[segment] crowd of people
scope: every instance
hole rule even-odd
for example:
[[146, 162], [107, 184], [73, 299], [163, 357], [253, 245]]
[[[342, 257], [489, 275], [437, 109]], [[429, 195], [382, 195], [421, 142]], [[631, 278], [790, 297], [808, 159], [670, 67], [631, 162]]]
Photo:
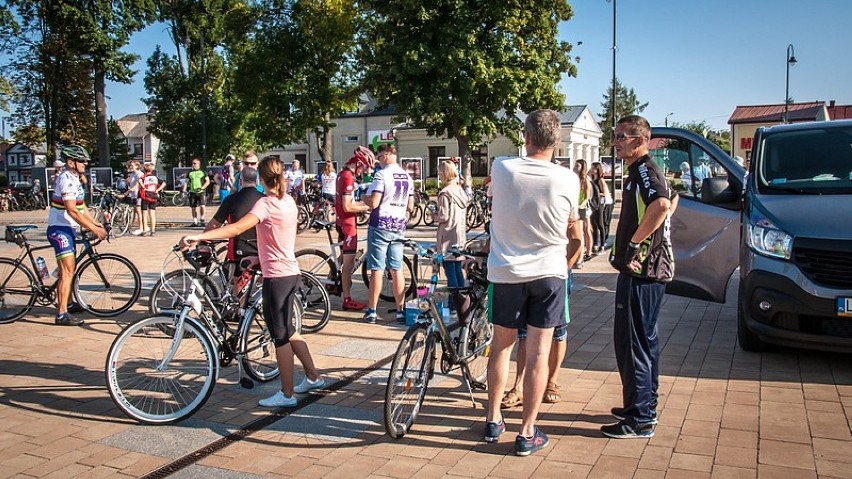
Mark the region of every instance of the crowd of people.
[[[560, 400], [558, 377], [567, 346], [572, 269], [609, 247], [609, 261], [618, 272], [615, 300], [614, 341], [618, 369], [622, 382], [622, 402], [610, 411], [617, 422], [600, 427], [603, 434], [613, 438], [645, 438], [653, 436], [657, 418], [659, 349], [656, 323], [666, 285], [675, 275], [668, 221], [678, 204], [662, 170], [649, 157], [650, 127], [646, 119], [632, 114], [619, 120], [612, 139], [618, 157], [625, 161], [628, 173], [620, 217], [613, 245], [607, 245], [613, 201], [600, 164], [577, 160], [573, 171], [551, 161], [560, 138], [560, 116], [552, 110], [538, 110], [527, 116], [524, 127], [525, 155], [498, 159], [492, 164], [489, 188], [492, 215], [488, 261], [489, 306], [494, 332], [488, 364], [488, 401], [483, 440], [496, 443], [506, 430], [503, 409], [522, 406], [522, 421], [513, 447], [516, 455], [529, 455], [549, 445], [549, 438], [535, 423], [542, 403]], [[186, 177], [193, 222], [205, 231], [184, 236], [179, 244], [186, 249], [202, 241], [229, 239], [228, 259], [244, 268], [257, 263], [263, 275], [263, 312], [275, 344], [281, 387], [275, 394], [258, 402], [265, 407], [296, 406], [295, 395], [325, 386], [325, 380], [313, 361], [308, 343], [295, 329], [292, 304], [301, 273], [295, 255], [297, 202], [304, 193], [306, 179], [297, 161], [289, 169], [277, 156], [259, 160], [254, 151], [247, 151], [240, 162], [230, 155], [226, 159], [227, 174], [217, 181], [223, 201], [209, 223], [205, 223], [206, 192], [211, 180], [196, 158]], [[414, 183], [408, 173], [399, 166], [395, 146], [387, 144], [375, 151], [360, 145], [339, 171], [328, 161], [316, 179], [324, 198], [334, 202], [343, 264], [343, 310], [364, 311], [363, 320], [371, 325], [378, 319], [377, 306], [386, 268], [392, 282], [397, 322], [404, 323], [403, 243], [408, 212], [413, 206]], [[106, 230], [86, 213], [81, 182], [89, 157], [80, 147], [62, 149], [63, 171], [56, 176], [47, 235], [59, 263], [56, 325], [80, 325], [68, 300], [74, 265], [74, 226], [79, 225], [103, 239]], [[460, 184], [458, 168], [453, 161], [441, 162], [437, 171], [443, 187], [437, 197], [437, 246], [443, 250], [466, 242], [465, 215], [470, 196]], [[125, 183], [139, 213], [139, 233], [154, 235], [156, 227], [155, 202], [147, 207], [145, 199], [158, 194], [165, 185], [154, 173], [152, 166], [131, 162]], [[357, 214], [370, 212], [367, 233], [367, 266], [371, 275], [366, 303], [352, 299], [352, 266], [358, 241]], [[444, 269], [448, 286], [463, 286], [466, 282], [460, 261], [448, 257]], [[511, 353], [518, 341], [517, 370], [513, 386], [508, 389]], [[294, 356], [303, 364], [306, 377], [298, 384], [294, 384]], [[359, 184], [369, 177], [369, 187], [358, 197]]]

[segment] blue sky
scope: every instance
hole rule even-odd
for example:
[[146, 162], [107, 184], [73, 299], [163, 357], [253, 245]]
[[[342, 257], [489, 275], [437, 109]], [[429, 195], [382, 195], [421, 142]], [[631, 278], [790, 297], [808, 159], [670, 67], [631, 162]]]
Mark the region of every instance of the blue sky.
[[[621, 82], [635, 90], [640, 100], [650, 102], [644, 114], [653, 125], [662, 125], [670, 112], [669, 122], [705, 121], [714, 128], [727, 128], [727, 119], [737, 105], [780, 103], [784, 101], [787, 44], [793, 44], [798, 63], [790, 69], [790, 95], [795, 101], [836, 100], [840, 105], [852, 103], [852, 0], [715, 0], [617, 0], [617, 74]], [[603, 94], [611, 81], [613, 4], [604, 0], [576, 0], [571, 3], [575, 17], [560, 27], [560, 38], [575, 44], [573, 54], [581, 57], [577, 78], [565, 78], [560, 85], [569, 105], [587, 104], [596, 115], [600, 113]], [[107, 84], [108, 111], [114, 118], [145, 111], [143, 82], [145, 62], [159, 42], [168, 53], [174, 50], [160, 24], [133, 35], [129, 49], [143, 56], [136, 66], [138, 72], [132, 85]]]

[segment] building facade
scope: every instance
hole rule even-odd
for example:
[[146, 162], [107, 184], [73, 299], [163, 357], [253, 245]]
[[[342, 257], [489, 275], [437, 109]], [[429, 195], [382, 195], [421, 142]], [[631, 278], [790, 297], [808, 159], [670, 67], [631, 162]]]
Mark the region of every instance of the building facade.
[[[728, 121], [731, 127], [732, 155], [740, 157], [747, 161], [751, 159], [752, 141], [757, 128], [777, 125], [782, 123], [785, 115], [785, 104], [780, 104], [767, 105], [737, 106]], [[822, 121], [830, 119], [829, 113], [824, 101], [803, 103], [789, 103], [787, 117], [789, 123], [813, 121]]]
[[33, 168], [45, 168], [46, 154], [44, 148], [38, 149], [33, 149], [21, 143], [15, 143], [7, 148], [4, 155], [6, 160], [3, 163], [4, 173], [6, 178], [9, 183], [21, 181], [22, 182], [31, 182], [33, 178]]
[[127, 114], [116, 122], [121, 132], [120, 138], [124, 141], [127, 146], [127, 150], [131, 158], [142, 163], [153, 163], [157, 167], [160, 144], [159, 138], [149, 132], [147, 128], [150, 120], [150, 113]]

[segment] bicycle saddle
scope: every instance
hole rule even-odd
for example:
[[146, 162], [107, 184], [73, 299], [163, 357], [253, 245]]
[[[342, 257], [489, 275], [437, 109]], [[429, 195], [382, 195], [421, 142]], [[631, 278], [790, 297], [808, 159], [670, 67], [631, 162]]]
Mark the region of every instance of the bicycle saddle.
[[6, 229], [18, 233], [24, 232], [28, 230], [37, 228], [37, 226], [35, 225], [8, 225], [7, 224]]
[[332, 228], [334, 225], [334, 223], [321, 220], [317, 219], [312, 222], [318, 227], [328, 229]]

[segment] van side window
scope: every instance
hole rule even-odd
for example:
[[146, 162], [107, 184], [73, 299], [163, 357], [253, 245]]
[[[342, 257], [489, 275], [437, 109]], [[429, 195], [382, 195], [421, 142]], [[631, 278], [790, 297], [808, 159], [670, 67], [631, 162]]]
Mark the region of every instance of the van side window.
[[726, 170], [700, 147], [696, 144], [683, 139], [654, 138], [651, 142], [651, 156], [664, 170], [671, 186], [683, 198], [701, 199], [701, 190], [704, 179], [709, 178], [727, 178], [728, 174]]

